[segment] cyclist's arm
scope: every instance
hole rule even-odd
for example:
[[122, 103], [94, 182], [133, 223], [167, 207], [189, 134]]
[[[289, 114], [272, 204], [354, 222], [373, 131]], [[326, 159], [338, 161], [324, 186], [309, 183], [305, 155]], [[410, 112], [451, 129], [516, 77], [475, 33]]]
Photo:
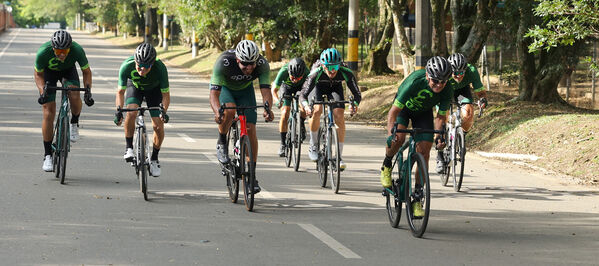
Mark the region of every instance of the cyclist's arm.
[[273, 84], [272, 93], [273, 98], [274, 102], [272, 103], [280, 101], [279, 97], [278, 96], [278, 92], [280, 87], [275, 84]]
[[38, 89], [40, 96], [43, 92], [43, 89], [45, 85], [44, 73], [43, 70], [39, 72], [35, 70], [34, 71], [34, 77], [36, 85]]
[[392, 105], [390, 111], [389, 109], [388, 116], [387, 125], [388, 135], [391, 135], [392, 130], [395, 122], [396, 122], [397, 117], [403, 108], [401, 108], [395, 105]]
[[219, 112], [220, 107], [220, 103], [219, 99], [221, 92], [222, 86], [218, 85], [211, 84], [210, 87], [210, 95], [209, 97], [210, 105], [215, 115], [216, 114]]
[[164, 110], [165, 113], [167, 111], [170, 104], [170, 91], [168, 92], [163, 92], [162, 95], [162, 102]]
[[276, 102], [280, 101], [278, 94], [279, 89], [283, 82], [288, 76], [288, 70], [287, 65], [284, 65], [279, 71], [276, 78], [272, 85], [273, 89], [272, 90], [272, 94]]
[[268, 102], [270, 107], [274, 106], [273, 105], [273, 96], [272, 96], [270, 88], [261, 88], [260, 91], [262, 95], [262, 98], [264, 103]]
[[305, 81], [299, 94], [299, 101], [303, 107], [309, 105], [307, 97], [315, 86], [317, 77], [318, 75], [318, 68], [316, 68], [309, 74]]
[[[437, 130], [441, 130], [443, 129], [443, 125], [445, 125], [447, 120], [447, 114], [443, 114], [440, 112], [438, 112], [434, 120], [434, 129]], [[435, 132], [434, 137], [435, 139], [440, 135], [436, 133]]]
[[85, 88], [91, 88], [92, 84], [92, 72], [90, 68], [89, 67], [87, 68], [82, 70], [83, 78], [83, 83]]
[[355, 103], [357, 106], [361, 101], [361, 93], [358, 86], [357, 81], [355, 77], [351, 71], [347, 68], [343, 67], [344, 73], [343, 71], [343, 76], [346, 82], [347, 86], [353, 94]]
[[123, 108], [124, 102], [124, 97], [126, 90], [127, 89], [122, 89], [120, 86], [117, 90], [115, 102], [116, 107], [119, 108], [117, 107]]

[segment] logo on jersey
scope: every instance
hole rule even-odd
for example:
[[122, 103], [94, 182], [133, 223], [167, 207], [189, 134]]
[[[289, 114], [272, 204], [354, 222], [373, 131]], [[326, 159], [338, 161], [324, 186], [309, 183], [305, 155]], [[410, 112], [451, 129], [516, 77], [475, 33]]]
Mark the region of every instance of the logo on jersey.
[[[132, 70], [130, 74], [130, 78], [133, 84], [136, 88], [140, 89], [140, 85], [139, 82], [141, 79], [141, 77], [137, 71], [138, 70]], [[144, 89], [142, 88], [141, 88], [142, 90]]]
[[257, 61], [257, 66], [258, 66], [262, 65], [266, 63], [266, 60], [262, 58]]
[[51, 59], [50, 59], [48, 63], [48, 69], [56, 71], [58, 71], [58, 65], [60, 64], [60, 60], [57, 60], [59, 59], [55, 57]]
[[252, 78], [252, 76], [250, 75], [234, 75], [229, 78], [236, 81], [248, 80], [251, 80]]
[[223, 64], [225, 67], [230, 65], [230, 63], [228, 59], [223, 59]]
[[406, 107], [407, 107], [412, 110], [416, 110], [422, 108], [423, 104], [423, 100], [427, 99], [427, 95], [429, 99], [433, 97], [433, 92], [430, 91], [426, 89], [422, 89], [424, 90], [419, 91], [416, 97], [409, 99], [406, 103]]

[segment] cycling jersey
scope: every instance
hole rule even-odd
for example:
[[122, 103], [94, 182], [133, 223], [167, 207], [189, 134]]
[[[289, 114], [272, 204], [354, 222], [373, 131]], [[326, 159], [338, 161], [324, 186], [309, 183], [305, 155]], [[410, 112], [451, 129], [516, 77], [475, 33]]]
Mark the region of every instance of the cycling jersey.
[[139, 90], [155, 90], [159, 89], [163, 94], [169, 92], [169, 83], [167, 69], [163, 62], [158, 59], [154, 62], [149, 72], [144, 76], [140, 76], [136, 69], [135, 57], [131, 56], [122, 63], [120, 68], [118, 85], [121, 90], [127, 89], [128, 80], [130, 80], [132, 85]]
[[345, 81], [347, 85], [354, 97], [354, 101], [359, 104], [361, 100], [361, 93], [358, 87], [355, 77], [350, 69], [344, 66], [340, 66], [338, 71], [335, 77], [331, 79], [324, 71], [324, 67], [319, 61], [313, 65], [312, 70], [303, 85], [302, 89], [299, 94], [299, 98], [300, 102], [307, 102], [310, 94], [316, 86], [319, 92], [320, 93], [326, 93], [334, 91], [343, 92], [342, 82]]
[[470, 64], [466, 64], [468, 65], [464, 71], [464, 76], [461, 82], [458, 83], [453, 77], [450, 78], [446, 86], [452, 88], [453, 90], [457, 90], [465, 88], [470, 88], [470, 84], [475, 92], [479, 92], [485, 89], [480, 79], [480, 77], [476, 67]]
[[221, 90], [223, 86], [230, 90], [238, 91], [246, 88], [252, 84], [253, 80], [259, 79], [260, 88], [270, 89], [270, 68], [268, 62], [261, 54], [258, 59], [254, 70], [250, 75], [243, 74], [236, 60], [235, 51], [233, 50], [228, 50], [221, 54], [215, 63], [210, 82], [210, 90]]
[[453, 92], [446, 84], [445, 88], [439, 93], [436, 93], [429, 87], [425, 69], [421, 69], [413, 72], [402, 82], [398, 89], [393, 105], [401, 109], [406, 108], [415, 113], [431, 110], [434, 106], [439, 105], [439, 114], [445, 115], [449, 107], [449, 106]]
[[288, 95], [293, 95], [300, 91], [306, 79], [309, 74], [309, 70], [306, 68], [303, 74], [301, 79], [296, 83], [292, 82], [289, 76], [288, 69], [288, 64], [285, 64], [278, 73], [276, 78], [274, 82], [275, 86], [280, 88], [279, 93], [280, 99], [281, 97], [282, 106], [290, 106], [292, 102], [288, 99], [283, 98], [283, 96]]
[[69, 70], [75, 66], [75, 62], [77, 62], [82, 70], [89, 68], [89, 64], [87, 58], [83, 49], [78, 43], [73, 41], [71, 45], [70, 50], [66, 57], [64, 61], [60, 61], [56, 56], [53, 49], [50, 41], [45, 43], [38, 49], [35, 61], [34, 67], [36, 72], [42, 72], [46, 69], [57, 71], [62, 71]]

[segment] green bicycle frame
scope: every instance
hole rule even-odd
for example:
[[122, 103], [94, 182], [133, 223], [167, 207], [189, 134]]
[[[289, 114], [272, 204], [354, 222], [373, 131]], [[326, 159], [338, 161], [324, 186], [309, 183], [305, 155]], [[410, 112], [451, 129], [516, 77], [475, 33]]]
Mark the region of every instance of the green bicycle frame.
[[[69, 142], [70, 137], [69, 128], [70, 125], [68, 120], [68, 116], [70, 107], [68, 99], [68, 92], [62, 91], [62, 96], [61, 105], [59, 110], [59, 114], [57, 119], [57, 123], [55, 124], [54, 135], [57, 136], [57, 142], [52, 144], [52, 147], [55, 152], [57, 151], [60, 152], [63, 150], [63, 146], [67, 151], [70, 151]], [[62, 143], [63, 137], [62, 139], [62, 134], [67, 134], [66, 143]], [[67, 129], [64, 133], [60, 130], [65, 122]]]

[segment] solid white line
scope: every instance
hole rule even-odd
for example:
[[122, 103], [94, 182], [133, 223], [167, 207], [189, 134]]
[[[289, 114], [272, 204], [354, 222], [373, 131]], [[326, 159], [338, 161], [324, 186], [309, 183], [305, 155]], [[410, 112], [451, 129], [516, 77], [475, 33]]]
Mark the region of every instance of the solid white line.
[[195, 140], [187, 135], [182, 133], [178, 133], [178, 135], [186, 141], [189, 142], [194, 143], [192, 142], [196, 142]]
[[218, 164], [220, 164], [218, 160], [214, 154], [205, 152], [203, 153], [202, 154], [213, 163]]
[[275, 197], [270, 192], [265, 190], [264, 187], [261, 186], [261, 191], [257, 194], [256, 195], [262, 198], [269, 199], [274, 199]]
[[0, 58], [4, 55], [5, 51], [9, 48], [12, 43], [16, 38], [20, 32], [21, 30], [21, 28], [19, 28], [19, 29], [15, 34], [11, 40], [9, 42], [3, 49], [0, 53]]
[[320, 240], [327, 245], [332, 249], [337, 252], [341, 255], [346, 258], [350, 258], [361, 259], [360, 256], [341, 244], [323, 231], [311, 224], [297, 224], [302, 228]]
[[522, 154], [501, 153], [493, 153], [478, 151], [476, 151], [476, 153], [484, 157], [495, 158], [509, 159], [518, 160], [528, 160], [535, 161], [539, 159], [540, 157], [534, 155]]

